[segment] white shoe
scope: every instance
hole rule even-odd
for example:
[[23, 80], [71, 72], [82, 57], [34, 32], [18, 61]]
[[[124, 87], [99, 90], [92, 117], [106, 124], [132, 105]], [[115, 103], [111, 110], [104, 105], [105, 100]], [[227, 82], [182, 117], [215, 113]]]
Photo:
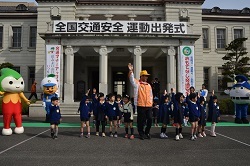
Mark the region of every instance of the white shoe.
[[204, 136], [200, 133], [199, 132], [198, 137], [202, 138]]
[[206, 137], [206, 133], [204, 132], [202, 132], [202, 136], [205, 137]]
[[179, 135], [176, 135], [175, 140], [177, 141], [181, 140], [180, 139]]
[[99, 136], [99, 132], [96, 132], [96, 136]]
[[160, 138], [163, 138], [161, 139], [165, 138], [164, 133], [161, 133], [160, 136]]
[[210, 135], [210, 136], [215, 137], [216, 137], [216, 136], [215, 132], [211, 132]]
[[183, 139], [183, 136], [180, 132], [179, 137], [181, 139]]
[[197, 137], [195, 133], [193, 137], [195, 138], [193, 139], [197, 139]]
[[164, 132], [163, 135], [164, 133], [164, 138], [168, 138], [168, 137]]
[[2, 135], [3, 135], [7, 136], [12, 135], [12, 129], [11, 128], [7, 129], [3, 128], [2, 131]]
[[195, 139], [193, 135], [192, 137], [191, 135], [190, 140], [195, 141]]
[[14, 130], [15, 133], [18, 134], [22, 134], [24, 131], [23, 125], [22, 127], [16, 127]]
[[102, 137], [106, 137], [105, 133], [102, 133]]

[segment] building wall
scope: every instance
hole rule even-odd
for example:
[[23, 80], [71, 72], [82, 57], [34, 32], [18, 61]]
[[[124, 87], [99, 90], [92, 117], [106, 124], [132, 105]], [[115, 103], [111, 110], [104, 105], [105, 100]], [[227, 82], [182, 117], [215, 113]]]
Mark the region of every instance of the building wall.
[[[36, 26], [36, 18], [32, 19], [8, 19], [0, 18], [0, 26], [3, 26], [3, 48], [0, 49], [0, 63], [4, 63], [7, 62], [11, 63], [16, 67], [20, 67], [20, 73], [24, 79], [25, 85], [25, 91], [29, 91], [31, 87], [28, 87], [28, 77], [29, 79], [28, 72], [28, 67], [35, 67], [34, 63], [36, 58], [36, 53], [35, 48], [30, 48], [29, 45], [30, 30], [30, 26]], [[21, 38], [21, 48], [10, 48], [13, 46], [11, 45], [12, 35], [11, 30], [13, 26], [18, 26], [22, 27]]]

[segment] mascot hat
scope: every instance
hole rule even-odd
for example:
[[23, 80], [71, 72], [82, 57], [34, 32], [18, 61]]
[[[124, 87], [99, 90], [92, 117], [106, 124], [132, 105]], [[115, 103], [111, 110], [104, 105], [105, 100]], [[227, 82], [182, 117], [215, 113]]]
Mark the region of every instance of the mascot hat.
[[54, 76], [56, 75], [51, 74], [49, 75], [47, 76], [49, 77], [45, 77], [41, 82], [41, 86], [42, 88], [45, 87], [51, 87], [57, 85], [57, 81]]

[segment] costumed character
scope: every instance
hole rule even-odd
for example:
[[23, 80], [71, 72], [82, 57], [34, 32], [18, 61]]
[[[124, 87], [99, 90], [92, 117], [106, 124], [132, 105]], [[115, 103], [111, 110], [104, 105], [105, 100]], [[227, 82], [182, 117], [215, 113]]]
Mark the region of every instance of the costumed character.
[[46, 112], [46, 120], [44, 121], [49, 122], [50, 108], [51, 102], [51, 98], [54, 97], [58, 97], [58, 95], [56, 93], [58, 89], [58, 83], [53, 74], [51, 74], [46, 77], [41, 81], [41, 86], [43, 94], [43, 106]]
[[248, 82], [248, 78], [243, 75], [238, 75], [234, 78], [237, 82], [232, 88], [230, 91], [228, 90], [225, 91], [225, 93], [229, 94], [231, 98], [231, 99], [235, 104], [235, 110], [236, 108], [235, 115], [235, 123], [239, 123], [239, 124], [243, 123], [247, 124], [250, 122], [247, 120], [248, 104], [250, 104], [250, 85]]
[[23, 93], [24, 87], [24, 81], [22, 77], [19, 73], [12, 69], [8, 68], [2, 68], [0, 72], [1, 73], [0, 80], [0, 93], [3, 97], [2, 102], [2, 107], [3, 121], [4, 127], [2, 131], [2, 135], [10, 135], [12, 134], [12, 130], [10, 127], [11, 122], [13, 116], [16, 127], [13, 131], [17, 134], [20, 134], [24, 132], [24, 129], [22, 125], [22, 108], [21, 99], [23, 99], [29, 106], [30, 102]]

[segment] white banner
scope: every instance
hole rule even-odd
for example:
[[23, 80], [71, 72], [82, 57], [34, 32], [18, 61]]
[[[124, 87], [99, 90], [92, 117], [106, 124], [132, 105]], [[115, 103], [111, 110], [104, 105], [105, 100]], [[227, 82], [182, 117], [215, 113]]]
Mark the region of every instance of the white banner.
[[146, 34], [187, 34], [187, 26], [186, 22], [171, 22], [149, 21], [119, 21], [100, 20], [102, 21], [94, 20], [88, 21], [90, 20], [86, 21], [54, 21], [53, 28], [53, 33], [113, 33]]
[[181, 83], [181, 87], [180, 92], [182, 92], [186, 97], [187, 92], [189, 92], [189, 89], [191, 86], [195, 87], [195, 79], [194, 62], [194, 46], [180, 46], [180, 53], [179, 57], [180, 61], [180, 72], [179, 79]]
[[45, 75], [48, 76], [50, 74], [54, 74], [56, 79], [58, 83], [58, 96], [61, 96], [59, 95], [60, 79], [60, 63], [61, 49], [61, 45], [46, 45], [46, 71]]

